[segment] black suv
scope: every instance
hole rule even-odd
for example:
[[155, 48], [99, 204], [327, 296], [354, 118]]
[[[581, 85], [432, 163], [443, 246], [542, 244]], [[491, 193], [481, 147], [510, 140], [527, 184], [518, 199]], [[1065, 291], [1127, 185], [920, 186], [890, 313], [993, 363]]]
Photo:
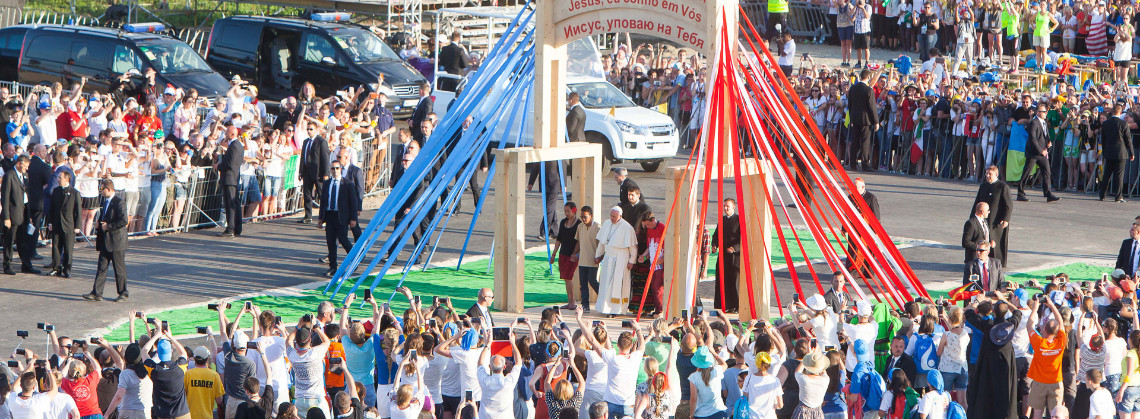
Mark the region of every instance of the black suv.
[[153, 68], [156, 72], [156, 84], [196, 89], [201, 96], [212, 96], [225, 93], [229, 87], [228, 81], [212, 69], [197, 52], [180, 40], [153, 33], [138, 33], [120, 29], [61, 25], [19, 25], [0, 29], [0, 79], [29, 84], [60, 82], [66, 86], [78, 82], [80, 77], [88, 77], [88, 86], [97, 91], [107, 91], [116, 78], [132, 70], [137, 70], [136, 83], [141, 86], [146, 69]]
[[322, 21], [268, 17], [236, 16], [217, 20], [213, 26], [206, 55], [209, 63], [227, 78], [236, 75], [258, 87], [260, 96], [271, 101], [297, 95], [305, 81], [312, 83], [318, 96], [330, 96], [339, 90], [363, 85], [370, 91], [377, 91], [377, 75], [384, 74], [386, 84], [397, 96], [388, 98], [387, 106], [397, 116], [409, 116], [419, 101], [419, 87], [425, 80], [422, 74], [402, 59], [386, 44], [366, 28], [356, 25]]

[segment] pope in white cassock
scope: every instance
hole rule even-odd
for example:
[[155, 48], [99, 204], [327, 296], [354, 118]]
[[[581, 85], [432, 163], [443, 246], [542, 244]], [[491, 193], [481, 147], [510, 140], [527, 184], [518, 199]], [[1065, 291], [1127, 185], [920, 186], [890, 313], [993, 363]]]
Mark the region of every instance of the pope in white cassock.
[[626, 314], [629, 301], [631, 281], [630, 270], [637, 254], [636, 232], [632, 226], [622, 218], [622, 209], [616, 206], [611, 209], [609, 219], [603, 222], [597, 236], [598, 244], [596, 252], [599, 280], [598, 294], [595, 309], [600, 313], [612, 315]]

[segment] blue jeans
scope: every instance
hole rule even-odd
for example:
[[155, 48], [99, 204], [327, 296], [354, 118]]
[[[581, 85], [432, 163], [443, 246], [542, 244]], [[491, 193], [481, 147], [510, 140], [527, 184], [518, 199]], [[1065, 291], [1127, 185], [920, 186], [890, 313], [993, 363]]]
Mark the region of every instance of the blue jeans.
[[151, 191], [145, 225], [145, 231], [153, 231], [157, 229], [158, 222], [161, 217], [165, 205], [166, 197], [166, 183], [151, 181]]
[[936, 46], [938, 38], [937, 32], [934, 34], [919, 34], [919, 40], [920, 58], [922, 61], [926, 61], [930, 59], [929, 50]]
[[83, 416], [79, 419], [102, 419], [104, 418], [102, 414], [92, 414], [94, 415]]
[[609, 415], [608, 416], [609, 419], [621, 419], [626, 416], [632, 416], [632, 410], [627, 406], [617, 404], [613, 403], [607, 402]]

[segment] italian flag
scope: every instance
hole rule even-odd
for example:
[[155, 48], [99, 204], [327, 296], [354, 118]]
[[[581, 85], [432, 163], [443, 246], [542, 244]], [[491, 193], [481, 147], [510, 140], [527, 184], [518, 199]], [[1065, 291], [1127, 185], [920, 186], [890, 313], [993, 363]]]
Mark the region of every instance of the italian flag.
[[[922, 156], [924, 145], [924, 141], [922, 134], [925, 121], [918, 117], [915, 126], [914, 140], [912, 144], [910, 160], [912, 164], [917, 164]], [[918, 113], [922, 112], [922, 109], [915, 110], [917, 118]]]

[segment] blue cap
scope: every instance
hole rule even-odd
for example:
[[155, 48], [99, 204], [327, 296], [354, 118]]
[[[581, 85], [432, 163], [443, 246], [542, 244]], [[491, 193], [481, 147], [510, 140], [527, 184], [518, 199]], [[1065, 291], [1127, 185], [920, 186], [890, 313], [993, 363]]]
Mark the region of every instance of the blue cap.
[[172, 351], [172, 347], [170, 341], [163, 339], [156, 344], [156, 355], [160, 362], [167, 362], [171, 360]]
[[936, 96], [938, 95], [936, 91], [932, 89], [928, 89], [925, 93], [925, 96]]
[[1023, 288], [1019, 288], [1014, 291], [1014, 295], [1018, 298], [1022, 306], [1026, 304], [1029, 298], [1028, 292]]

